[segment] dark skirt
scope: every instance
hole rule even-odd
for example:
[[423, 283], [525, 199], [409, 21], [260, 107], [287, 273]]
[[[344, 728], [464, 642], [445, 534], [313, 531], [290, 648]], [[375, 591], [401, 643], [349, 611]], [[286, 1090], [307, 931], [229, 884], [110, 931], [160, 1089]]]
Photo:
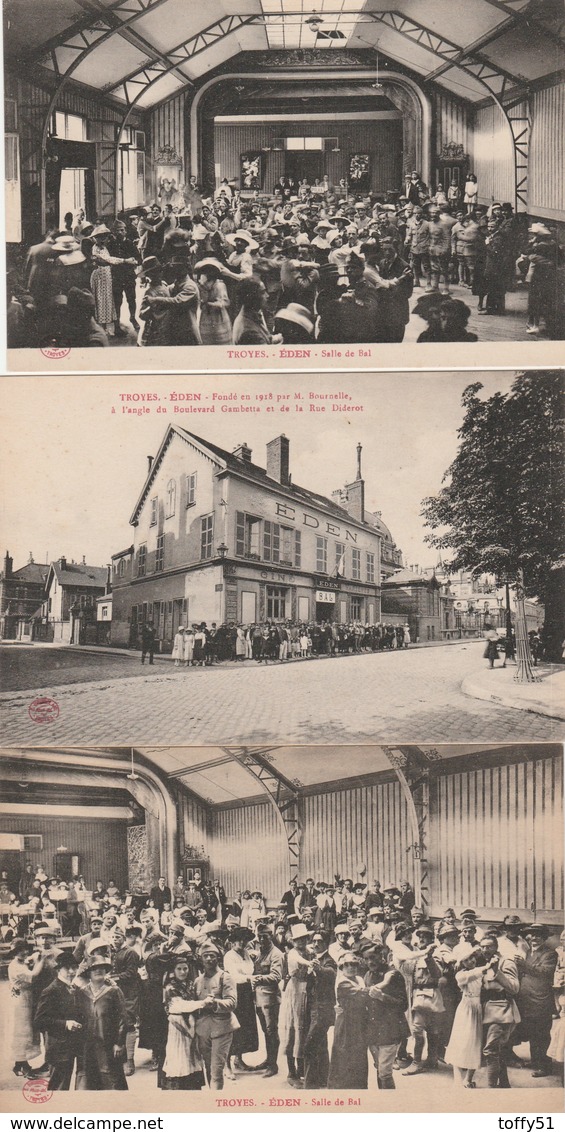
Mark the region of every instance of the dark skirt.
[[201, 1090], [205, 1085], [204, 1074], [200, 1071], [184, 1077], [167, 1077], [163, 1073], [159, 1082], [159, 1087], [165, 1090], [189, 1090], [194, 1091]]
[[139, 1048], [157, 1051], [166, 1047], [168, 1028], [168, 1022], [163, 1003], [163, 989], [160, 981], [149, 979], [141, 983], [140, 1012]]
[[240, 1056], [246, 1053], [256, 1052], [259, 1047], [257, 1021], [252, 988], [249, 983], [242, 983], [237, 985], [237, 1003], [235, 1012], [241, 1028], [234, 1032], [229, 1056]]
[[367, 1028], [364, 1015], [361, 1011], [339, 1014], [336, 1019], [329, 1074], [327, 1087], [331, 1089], [368, 1089], [368, 1059]]

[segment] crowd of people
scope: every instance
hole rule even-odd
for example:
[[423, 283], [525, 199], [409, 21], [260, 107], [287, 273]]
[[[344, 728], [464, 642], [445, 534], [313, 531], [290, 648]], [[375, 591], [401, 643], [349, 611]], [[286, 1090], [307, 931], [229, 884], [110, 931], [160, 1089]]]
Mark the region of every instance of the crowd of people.
[[[477, 341], [467, 329], [471, 306], [452, 295], [453, 285], [476, 297], [479, 315], [505, 315], [505, 293], [521, 285], [528, 288], [528, 335], [565, 338], [565, 258], [556, 233], [543, 222], [530, 223], [506, 201], [479, 206], [477, 181], [471, 174], [463, 190], [456, 184], [432, 191], [415, 171], [407, 181], [405, 192], [386, 202], [373, 193], [357, 194], [343, 181], [337, 186], [282, 177], [270, 193], [240, 193], [224, 178], [214, 196], [205, 197], [193, 177], [188, 186], [127, 214], [88, 221], [83, 212], [66, 215], [63, 229], [51, 226], [40, 243], [30, 247], [23, 270], [8, 274], [8, 345], [14, 348], [39, 345], [101, 347], [135, 333], [139, 346], [241, 345], [402, 342], [411, 315], [409, 302], [416, 287], [423, 291], [412, 310], [428, 324], [417, 341]], [[129, 331], [121, 322], [124, 304], [129, 310]]]
[[[21, 899], [38, 902], [32, 915], [14, 920], [7, 971], [11, 993], [13, 1073], [22, 1077], [47, 1076], [52, 1089], [126, 1090], [136, 1068], [135, 1049], [148, 1051], [144, 1068], [156, 1074], [156, 1087], [168, 1090], [223, 1089], [225, 1079], [250, 1083], [255, 1075], [277, 1077], [283, 1057], [289, 1086], [299, 1089], [395, 1089], [395, 1073], [410, 1077], [451, 1065], [455, 1084], [465, 1087], [509, 1088], [508, 1066], [524, 1066], [513, 1047], [529, 1042], [532, 1078], [559, 1076], [565, 1042], [565, 931], [552, 947], [547, 940], [556, 929], [509, 914], [498, 925], [479, 925], [474, 909], [447, 910], [433, 923], [408, 882], [382, 884], [335, 875], [331, 882], [292, 879], [276, 907], [269, 908], [262, 891], [250, 889], [228, 896], [220, 882], [178, 878], [171, 888], [161, 876], [148, 894], [120, 893], [113, 880], [86, 890], [83, 877], [76, 877], [58, 914], [49, 911], [51, 886], [61, 887], [61, 881], [29, 866], [20, 883]], [[3, 873], [2, 901], [11, 895]]]
[[[412, 641], [410, 625], [375, 624], [367, 626], [356, 621], [341, 625], [333, 622], [267, 622], [248, 625], [230, 623], [223, 625], [200, 623], [179, 626], [173, 639], [172, 658], [176, 667], [204, 666], [227, 661], [255, 660], [259, 663], [279, 662], [323, 656], [337, 656], [365, 652], [387, 651], [408, 648]], [[147, 657], [151, 664], [158, 644], [157, 632], [151, 620], [142, 625], [139, 633], [142, 664]]]

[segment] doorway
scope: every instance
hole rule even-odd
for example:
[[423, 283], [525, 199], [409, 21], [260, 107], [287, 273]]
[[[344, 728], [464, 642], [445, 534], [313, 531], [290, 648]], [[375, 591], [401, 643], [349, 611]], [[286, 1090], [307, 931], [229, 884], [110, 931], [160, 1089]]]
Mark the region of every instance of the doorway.
[[335, 619], [335, 603], [316, 601], [316, 613], [315, 617], [316, 623], [332, 623]]
[[285, 177], [292, 178], [297, 184], [305, 177], [311, 186], [317, 177], [321, 182], [324, 173], [323, 164], [323, 154], [318, 151], [310, 151], [300, 150], [290, 151], [286, 150], [285, 155]]
[[83, 209], [86, 215], [85, 169], [80, 168], [62, 168], [59, 195], [59, 227], [63, 230], [65, 226], [64, 219], [66, 213], [76, 214], [79, 209]]

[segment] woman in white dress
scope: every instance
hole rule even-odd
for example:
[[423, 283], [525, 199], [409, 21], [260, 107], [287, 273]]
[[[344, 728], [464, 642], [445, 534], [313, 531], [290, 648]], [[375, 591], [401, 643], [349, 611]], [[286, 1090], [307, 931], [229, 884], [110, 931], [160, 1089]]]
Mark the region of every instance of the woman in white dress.
[[94, 244], [92, 251], [92, 260], [94, 267], [90, 281], [91, 288], [95, 301], [95, 320], [110, 336], [114, 336], [114, 324], [118, 315], [115, 309], [113, 296], [111, 266], [127, 264], [137, 267], [137, 260], [133, 258], [126, 258], [111, 256], [106, 245], [111, 236], [111, 232], [105, 224], [99, 224], [92, 233]]
[[173, 645], [172, 656], [174, 660], [174, 666], [179, 667], [184, 660], [185, 631], [184, 626], [179, 626], [175, 635]]
[[477, 950], [463, 958], [456, 966], [455, 972], [456, 981], [462, 993], [462, 998], [457, 1008], [449, 1042], [445, 1055], [445, 1061], [453, 1066], [455, 1083], [460, 1083], [467, 1088], [475, 1088], [474, 1076], [476, 1069], [480, 1068], [483, 1039], [481, 992], [483, 982], [484, 968], [477, 968]]
[[304, 1075], [304, 1046], [308, 1028], [307, 1000], [308, 978], [313, 972], [313, 956], [307, 948], [311, 934], [304, 923], [292, 924], [291, 931], [293, 946], [287, 957], [289, 979], [282, 996], [280, 1023], [281, 1043], [287, 1060], [288, 1070], [288, 1081], [295, 1087]]
[[29, 1062], [39, 1057], [41, 1052], [37, 1037], [34, 1033], [33, 1020], [32, 983], [43, 967], [43, 958], [39, 953], [34, 954], [32, 945], [23, 940], [16, 940], [13, 950], [14, 957], [8, 965], [8, 978], [10, 989], [12, 1008], [12, 1028], [11, 1035], [12, 1055], [14, 1060], [13, 1071], [17, 1076], [33, 1077], [33, 1070]]
[[180, 955], [173, 963], [172, 971], [165, 981], [164, 994], [164, 1005], [168, 1020], [168, 1028], [165, 1058], [159, 1078], [160, 1087], [170, 1090], [201, 1090], [204, 1084], [201, 1057], [199, 1053], [194, 1014], [200, 1010], [201, 1004], [196, 997], [194, 982], [195, 972], [192, 961]]
[[185, 666], [191, 666], [192, 664], [194, 654], [195, 634], [194, 626], [185, 630], [184, 639], [184, 648], [183, 661]]

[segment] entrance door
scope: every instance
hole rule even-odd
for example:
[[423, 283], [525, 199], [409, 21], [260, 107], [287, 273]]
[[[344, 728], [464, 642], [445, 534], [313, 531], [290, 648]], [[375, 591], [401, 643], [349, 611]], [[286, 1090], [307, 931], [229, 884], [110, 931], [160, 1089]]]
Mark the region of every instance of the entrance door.
[[320, 602], [316, 601], [316, 623], [334, 622], [335, 618], [335, 611], [336, 607], [335, 603]]
[[298, 151], [285, 151], [285, 176], [292, 178], [298, 183], [302, 179], [306, 178], [309, 184], [312, 185], [317, 177], [321, 181], [324, 172], [323, 165], [323, 154], [318, 151], [310, 151], [298, 150]]
[[86, 212], [85, 170], [78, 168], [62, 168], [59, 195], [59, 227], [64, 229], [64, 215], [69, 212], [74, 215], [81, 208]]

